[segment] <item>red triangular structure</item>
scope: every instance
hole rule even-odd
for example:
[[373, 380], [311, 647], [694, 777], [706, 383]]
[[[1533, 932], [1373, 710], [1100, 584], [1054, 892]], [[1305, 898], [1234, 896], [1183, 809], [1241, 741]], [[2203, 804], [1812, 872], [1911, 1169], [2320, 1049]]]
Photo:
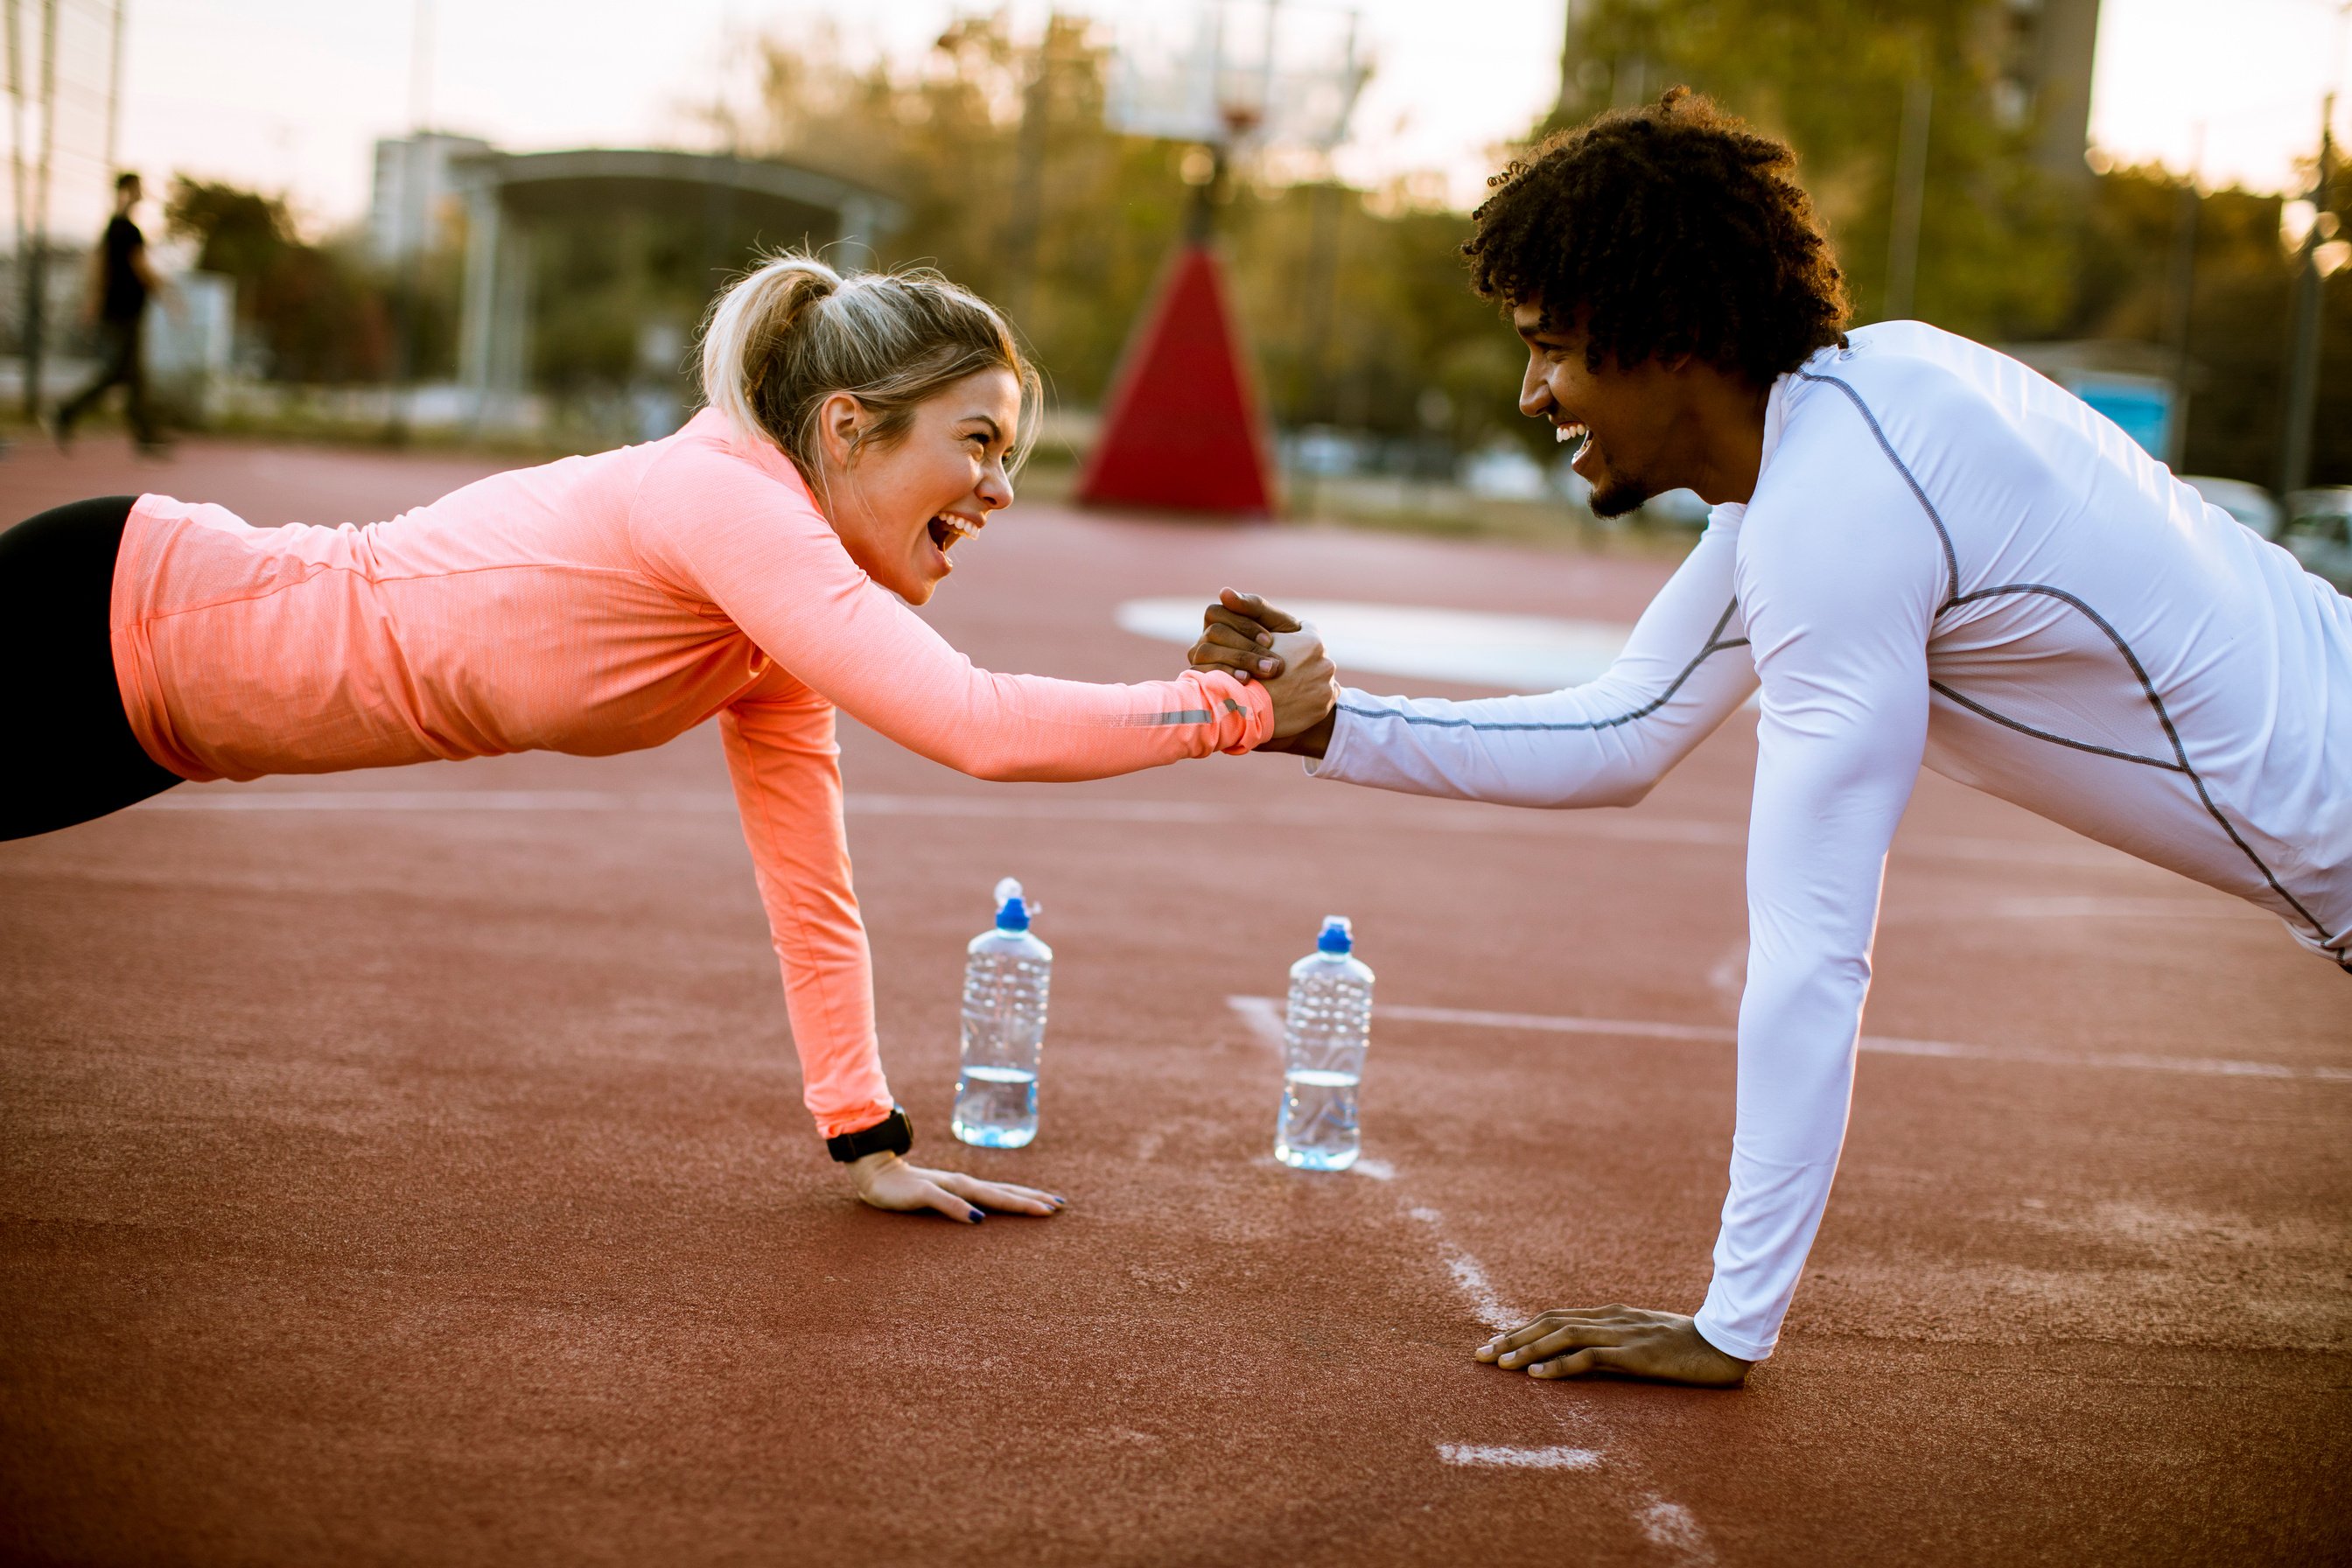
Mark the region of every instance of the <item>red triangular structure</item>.
[[1142, 319], [1115, 379], [1102, 426], [1075, 491], [1080, 503], [1157, 508], [1267, 516], [1274, 510], [1275, 491], [1265, 446], [1216, 260], [1208, 246], [1192, 243], [1181, 250], [1156, 300]]

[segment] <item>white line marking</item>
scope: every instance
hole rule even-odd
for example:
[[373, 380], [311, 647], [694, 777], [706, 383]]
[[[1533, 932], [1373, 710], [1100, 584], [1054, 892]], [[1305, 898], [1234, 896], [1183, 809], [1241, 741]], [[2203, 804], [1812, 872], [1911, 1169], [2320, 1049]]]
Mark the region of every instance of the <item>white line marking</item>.
[[1714, 1563], [1716, 1558], [1701, 1527], [1688, 1509], [1651, 1494], [1643, 1509], [1634, 1517], [1650, 1542], [1675, 1554], [1678, 1561], [1694, 1568]]
[[209, 812], [644, 812], [708, 810], [716, 805], [731, 809], [731, 800], [708, 792], [618, 792], [568, 790], [331, 790], [216, 789], [197, 791], [170, 791], [143, 802], [132, 809]]
[[[1633, 632], [1631, 624], [1446, 608], [1429, 605], [1315, 600], [1286, 605], [1318, 631], [1335, 662], [1347, 670], [1487, 685], [1522, 693], [1547, 692], [1592, 680], [1611, 667]], [[1193, 598], [1152, 597], [1125, 601], [1114, 612], [1118, 627], [1135, 635], [1188, 647], [1202, 635], [1202, 609]]]
[[[1695, 1515], [1646, 1487], [1645, 1470], [1638, 1456], [1621, 1453], [1608, 1462], [1626, 1474], [1634, 1487], [1643, 1488], [1633, 1518], [1645, 1537], [1682, 1568], [1711, 1568], [1717, 1560]], [[1399, 1203], [1410, 1218], [1429, 1227], [1453, 1283], [1483, 1324], [1497, 1332], [1526, 1321], [1528, 1318], [1502, 1299], [1482, 1262], [1445, 1234], [1444, 1214], [1399, 1192]], [[1517, 1447], [1440, 1443], [1439, 1457], [1448, 1464], [1482, 1467], [1591, 1469], [1603, 1464], [1603, 1450], [1597, 1447]], [[1273, 997], [1233, 995], [1226, 1002], [1262, 1043], [1277, 1051], [1285, 1047], [1282, 1010]], [[1565, 1426], [1598, 1427], [1593, 1415], [1570, 1406], [1551, 1411], [1555, 1421]], [[1391, 1168], [1385, 1174], [1367, 1171], [1383, 1182], [1394, 1178]]]
[[1484, 1325], [1498, 1331], [1528, 1321], [1528, 1314], [1517, 1312], [1502, 1299], [1478, 1258], [1456, 1244], [1444, 1233], [1443, 1214], [1423, 1205], [1408, 1208], [1409, 1216], [1433, 1227], [1440, 1254], [1457, 1287]]
[[[1746, 823], [1591, 812], [1548, 813], [1465, 807], [1431, 812], [1371, 814], [1295, 805], [1006, 794], [849, 795], [845, 805], [848, 815], [949, 818], [1246, 826], [1585, 839], [1737, 847], [1746, 843]], [[732, 794], [719, 790], [624, 791], [554, 789], [283, 789], [267, 786], [215, 785], [168, 791], [130, 809], [184, 812], [451, 812], [733, 813]], [[1924, 837], [1898, 841], [1895, 856], [2116, 868], [2138, 864], [2122, 853], [2085, 842], [2033, 843], [1979, 838]]]
[[[1443, 1215], [1426, 1206], [1409, 1206], [1410, 1216], [1433, 1227], [1441, 1258], [1453, 1279], [1481, 1321], [1490, 1329], [1502, 1330], [1526, 1321], [1526, 1314], [1516, 1313], [1500, 1296], [1479, 1260], [1452, 1241], [1443, 1231]], [[1240, 1016], [1261, 1043], [1279, 1052], [1286, 1044], [1281, 1005], [1271, 997], [1236, 995], [1226, 998], [1230, 1008]], [[1354, 1169], [1376, 1181], [1392, 1182], [1398, 1173], [1388, 1162], [1360, 1160]]]
[[1268, 997], [1234, 995], [1227, 998], [1228, 1005], [1243, 1020], [1261, 1043], [1279, 1051], [1286, 1048], [1286, 1028], [1281, 1005], [1276, 999]]
[[1498, 1331], [1507, 1329], [1526, 1321], [1525, 1315], [1514, 1312], [1499, 1296], [1479, 1261], [1465, 1250], [1441, 1237], [1441, 1247], [1448, 1268], [1458, 1287], [1474, 1306], [1483, 1325]]
[[1460, 1467], [1588, 1470], [1601, 1468], [1603, 1456], [1597, 1450], [1562, 1446], [1535, 1447], [1442, 1443], [1435, 1446], [1441, 1461]]
[[1525, 1014], [1408, 1005], [1380, 1005], [1376, 1016], [1399, 1020], [1540, 1032], [1654, 1038], [1716, 1043], [1737, 1043], [1733, 1026]]
[[[2010, 1062], [2053, 1067], [2161, 1072], [2199, 1076], [2352, 1083], [2352, 1068], [2324, 1065], [2306, 1067], [2226, 1058], [2176, 1058], [2137, 1052], [2074, 1052], [1866, 1035], [1858, 1043], [1864, 1052], [1912, 1057]], [[1486, 1028], [1631, 1038], [1647, 1038], [1736, 1045], [1738, 1032], [1731, 1026], [1391, 1005], [1380, 1005], [1375, 1017]], [[1275, 1005], [1269, 998], [1231, 997], [1228, 1003], [1246, 1016], [1248, 1005]]]

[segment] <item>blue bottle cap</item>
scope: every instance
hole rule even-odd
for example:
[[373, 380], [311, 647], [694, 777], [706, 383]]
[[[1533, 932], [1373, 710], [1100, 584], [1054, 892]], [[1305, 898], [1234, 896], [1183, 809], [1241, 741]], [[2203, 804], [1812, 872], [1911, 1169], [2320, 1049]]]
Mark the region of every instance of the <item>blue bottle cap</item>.
[[1325, 921], [1318, 939], [1317, 947], [1319, 952], [1331, 954], [1347, 954], [1352, 951], [1351, 924], [1348, 918], [1339, 916], [1328, 916]]
[[1017, 879], [1007, 877], [1000, 879], [993, 889], [993, 896], [998, 910], [995, 921], [996, 929], [1013, 932], [1025, 931], [1030, 927], [1030, 916], [1024, 896], [1024, 887]]

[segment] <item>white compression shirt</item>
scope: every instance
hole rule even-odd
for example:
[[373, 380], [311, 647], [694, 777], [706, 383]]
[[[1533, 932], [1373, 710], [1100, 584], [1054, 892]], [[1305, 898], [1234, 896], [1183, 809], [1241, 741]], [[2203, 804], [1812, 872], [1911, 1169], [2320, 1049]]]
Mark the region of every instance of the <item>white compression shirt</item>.
[[1717, 507], [1697, 546], [1646, 611], [1613, 668], [1591, 684], [1546, 695], [1459, 702], [1344, 694], [1318, 777], [1415, 793], [1544, 807], [1630, 805], [1761, 685], [1759, 750], [1748, 846], [1749, 964], [1739, 1016], [1737, 1129], [1712, 1284], [1696, 1324], [1712, 1344], [1751, 1361], [1769, 1354], [1824, 1208], [1843, 1135], [1885, 859], [1921, 764], [2278, 913], [2305, 945], [2352, 971], [2352, 603], [2177, 480], [2105, 418], [2016, 361], [1934, 328], [1904, 321], [1865, 328], [1775, 382], [1769, 397], [1761, 471], [1751, 501]]

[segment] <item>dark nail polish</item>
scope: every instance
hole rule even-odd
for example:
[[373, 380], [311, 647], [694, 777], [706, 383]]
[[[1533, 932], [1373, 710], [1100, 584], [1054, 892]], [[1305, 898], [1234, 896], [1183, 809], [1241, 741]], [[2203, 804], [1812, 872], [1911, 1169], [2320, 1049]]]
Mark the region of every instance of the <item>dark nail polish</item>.
[[969, 1217], [972, 1223], [980, 1223], [984, 1221], [985, 1216], [982, 1210], [975, 1208], [970, 1211]]

